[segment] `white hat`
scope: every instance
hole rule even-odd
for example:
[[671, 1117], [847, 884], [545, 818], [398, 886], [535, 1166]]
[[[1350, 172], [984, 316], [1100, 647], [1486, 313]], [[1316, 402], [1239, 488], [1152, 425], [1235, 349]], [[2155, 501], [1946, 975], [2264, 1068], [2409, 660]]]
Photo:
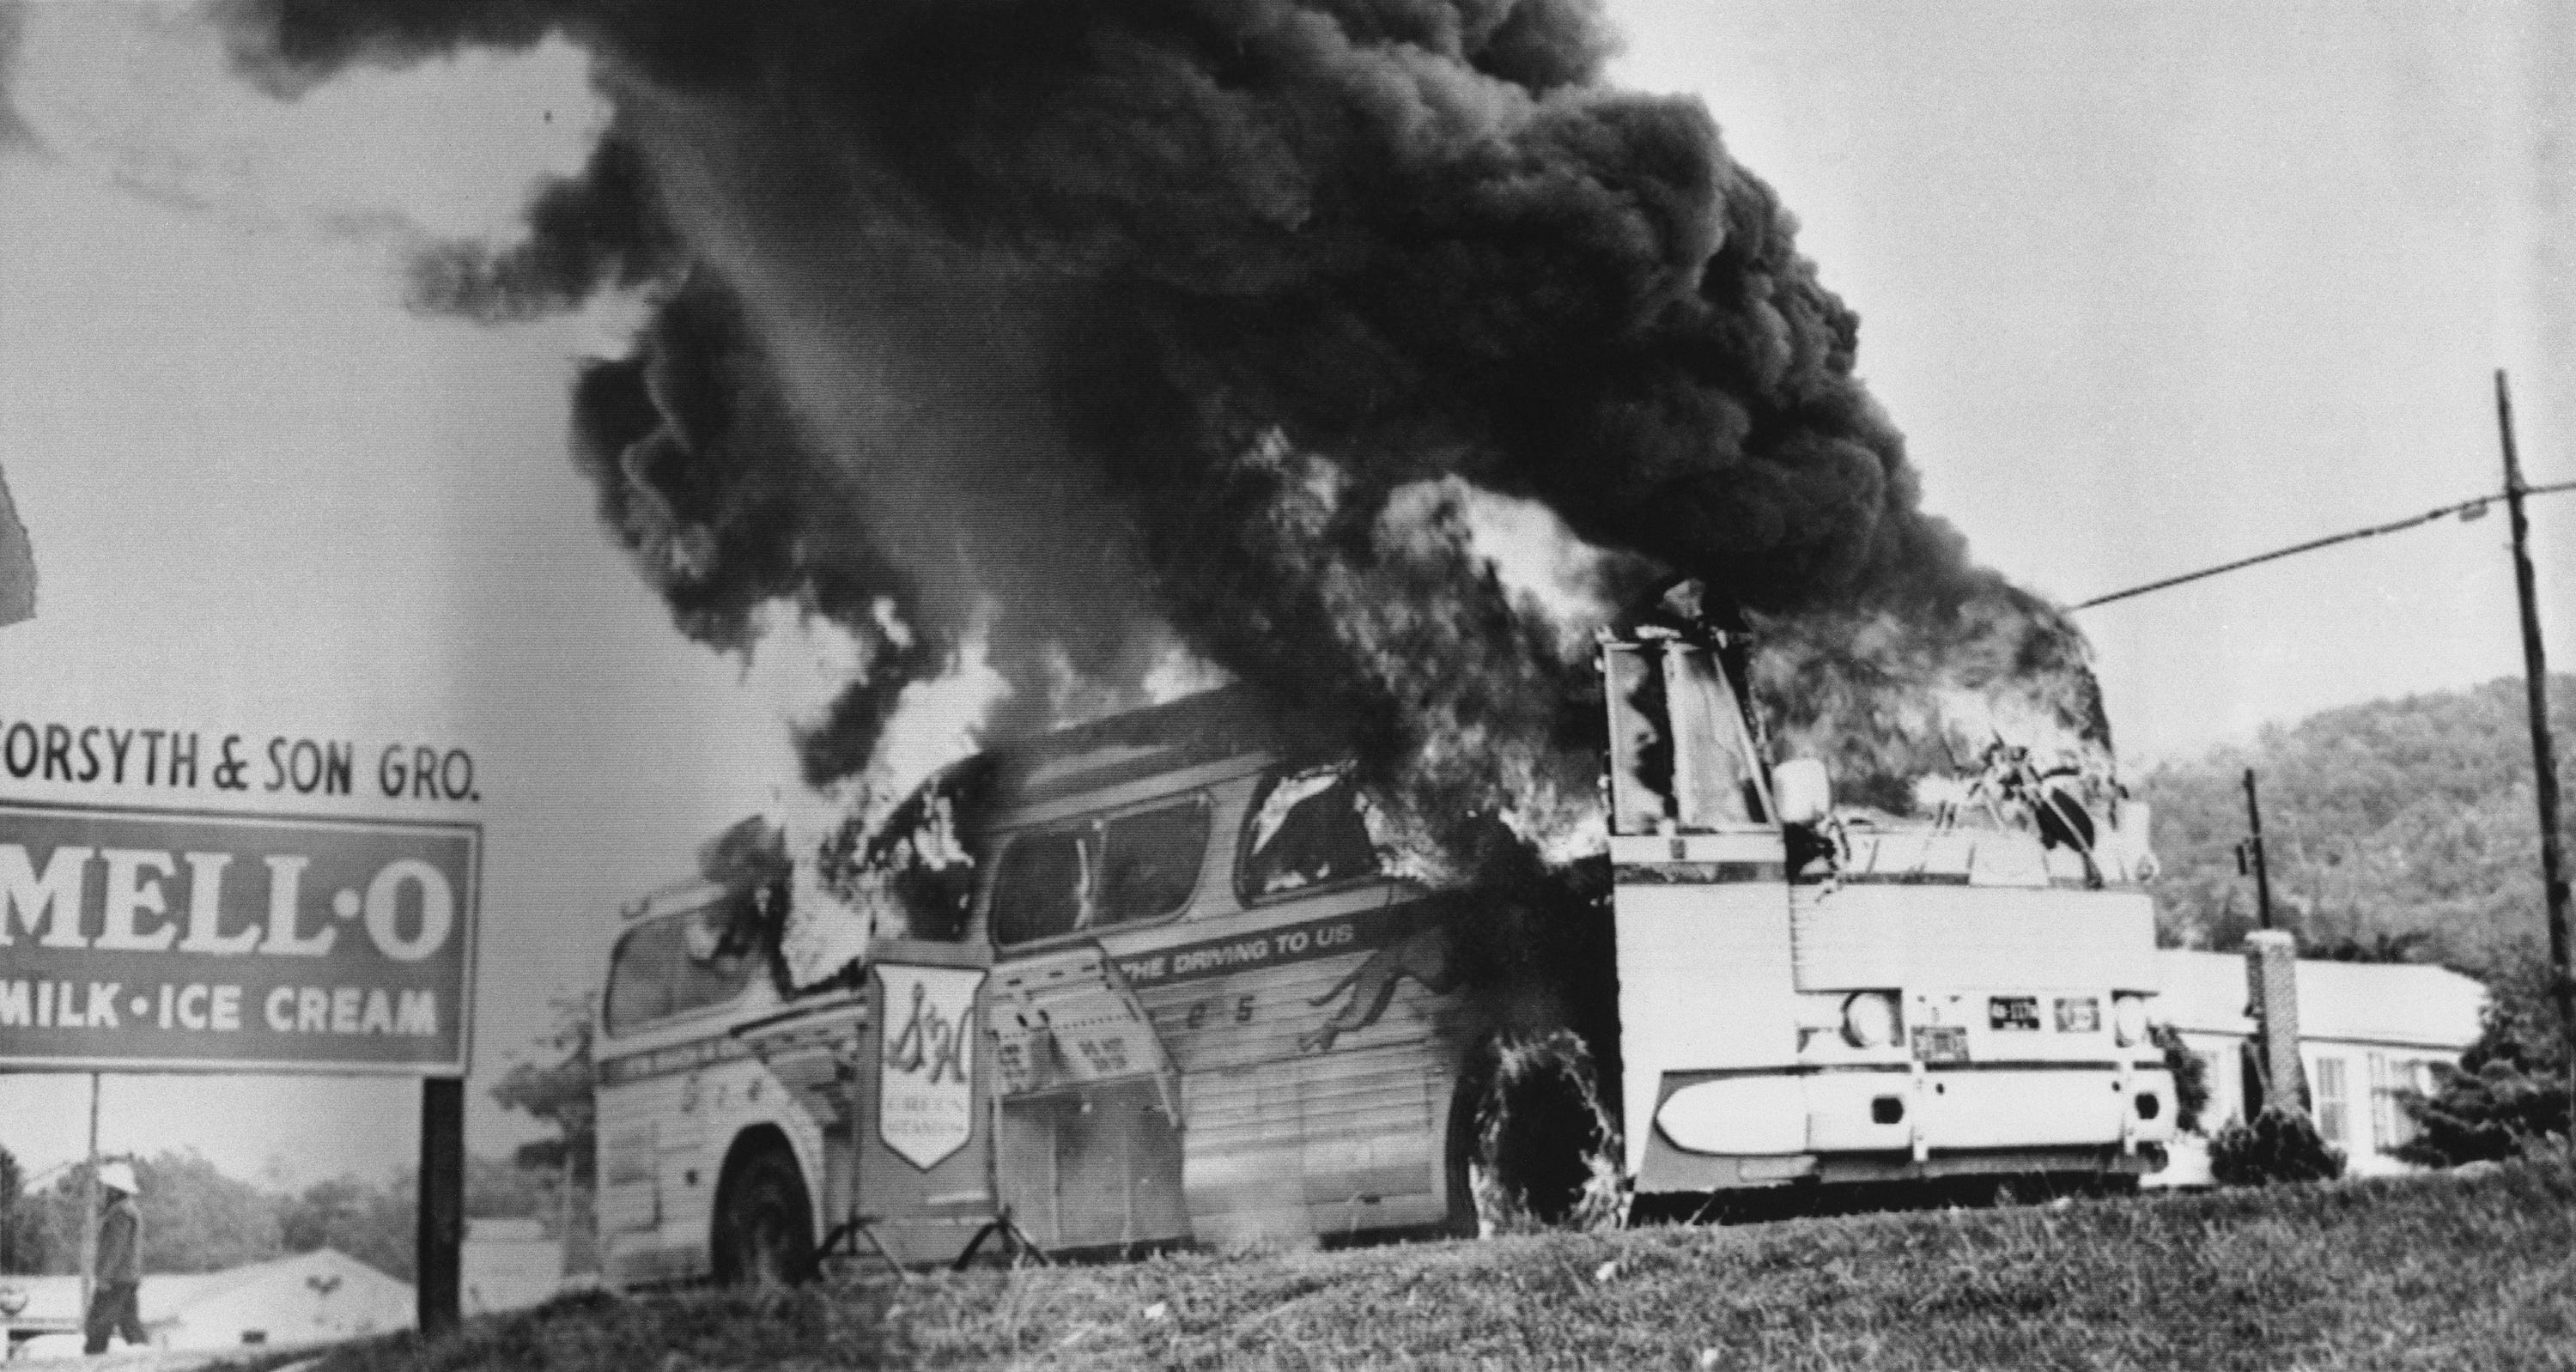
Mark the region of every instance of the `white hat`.
[[98, 1181], [104, 1187], [130, 1195], [139, 1195], [140, 1187], [132, 1167], [125, 1161], [112, 1161], [103, 1164], [98, 1171]]

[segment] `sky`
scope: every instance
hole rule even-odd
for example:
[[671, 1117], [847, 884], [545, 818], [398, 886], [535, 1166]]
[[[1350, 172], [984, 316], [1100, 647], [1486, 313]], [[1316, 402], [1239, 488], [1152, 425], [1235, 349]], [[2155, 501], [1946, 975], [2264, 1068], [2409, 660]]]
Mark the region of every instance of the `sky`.
[[[785, 722], [828, 694], [833, 656], [784, 636], [748, 665], [687, 644], [593, 521], [591, 492], [564, 457], [565, 389], [579, 358], [617, 351], [640, 314], [633, 300], [503, 329], [414, 316], [400, 308], [402, 246], [421, 235], [508, 234], [530, 181], [577, 166], [603, 114], [570, 47], [348, 75], [287, 104], [227, 77], [214, 37], [184, 6], [37, 0], [8, 87], [35, 146], [0, 153], [0, 462], [43, 576], [36, 619], [0, 631], [0, 715], [235, 732], [469, 748], [479, 803], [336, 801], [349, 814], [476, 818], [486, 829], [482, 982], [469, 1142], [494, 1151], [535, 1132], [481, 1094], [550, 1025], [552, 1002], [595, 981], [618, 903], [686, 873], [695, 843], [740, 815], [793, 798]], [[1703, 98], [1737, 157], [1773, 183], [1803, 223], [1802, 247], [1863, 319], [1860, 368], [1907, 436], [1932, 508], [1960, 525], [1983, 561], [2066, 602], [2471, 497], [2499, 484], [2490, 372], [2512, 369], [2530, 479], [2576, 480], [2576, 369], [2543, 361], [2576, 331], [2576, 277], [2560, 255], [2575, 38], [2541, 6], [1956, 3], [1932, 6], [1653, 0], [1611, 5], [1628, 38], [1619, 83]], [[2503, 518], [2426, 528], [2085, 612], [2120, 747], [2132, 768], [2186, 757], [2331, 705], [2474, 683], [2521, 670]], [[104, 1083], [102, 1143], [111, 1150], [193, 1146], [233, 1173], [294, 1185], [345, 1172], [380, 1178], [413, 1157], [416, 1087], [373, 1080], [119, 1076]], [[0, 1079], [0, 1143], [40, 1170], [84, 1147], [85, 1079]], [[2534, 541], [2553, 660], [2576, 669], [2576, 496], [2534, 502]], [[65, 798], [37, 784], [0, 780], [6, 798]]]

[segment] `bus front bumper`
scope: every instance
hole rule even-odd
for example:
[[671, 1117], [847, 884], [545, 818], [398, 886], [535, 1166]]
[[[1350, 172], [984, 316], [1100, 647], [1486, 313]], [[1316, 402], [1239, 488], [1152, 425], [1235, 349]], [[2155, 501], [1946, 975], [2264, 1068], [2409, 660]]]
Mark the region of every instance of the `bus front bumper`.
[[2162, 1069], [2112, 1063], [1997, 1064], [1928, 1067], [1913, 1063], [1771, 1072], [1671, 1073], [1663, 1081], [1636, 1185], [1640, 1192], [1700, 1192], [1800, 1182], [1880, 1181], [1985, 1173], [2042, 1172], [2144, 1173], [2156, 1169], [2174, 1132], [2175, 1098], [2170, 1074]]

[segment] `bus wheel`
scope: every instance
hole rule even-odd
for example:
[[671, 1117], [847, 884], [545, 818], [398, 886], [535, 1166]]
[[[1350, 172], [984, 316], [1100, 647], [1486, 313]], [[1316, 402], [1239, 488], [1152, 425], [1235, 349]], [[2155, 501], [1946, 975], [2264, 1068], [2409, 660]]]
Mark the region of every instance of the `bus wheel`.
[[1453, 1214], [1458, 1228], [1481, 1234], [1566, 1225], [1586, 1227], [1611, 1219], [1619, 1198], [1604, 1191], [1596, 1159], [1607, 1160], [1613, 1133], [1594, 1084], [1591, 1058], [1573, 1034], [1560, 1031], [1539, 1037], [1507, 1037], [1488, 1044], [1471, 1062], [1462, 1080], [1450, 1134]]
[[716, 1203], [713, 1256], [716, 1279], [722, 1286], [771, 1290], [804, 1282], [815, 1274], [816, 1260], [808, 1194], [791, 1152], [775, 1139], [750, 1144], [728, 1170]]

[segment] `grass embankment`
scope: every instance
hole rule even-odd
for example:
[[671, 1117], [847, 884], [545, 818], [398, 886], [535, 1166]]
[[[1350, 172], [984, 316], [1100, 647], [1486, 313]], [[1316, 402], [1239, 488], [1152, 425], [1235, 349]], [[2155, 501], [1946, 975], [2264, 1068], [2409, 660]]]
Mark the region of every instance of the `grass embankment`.
[[328, 1357], [316, 1372], [692, 1372], [700, 1368], [934, 1366], [1197, 1367], [1516, 1366], [1789, 1368], [2576, 1368], [2576, 1190], [2562, 1170], [2520, 1164], [2477, 1178], [2438, 1176], [2032, 1208], [1869, 1216], [1720, 1229], [1665, 1228], [1318, 1253], [1178, 1256], [1134, 1264], [846, 1280], [772, 1300], [709, 1294], [626, 1301], [595, 1295], [517, 1316], [484, 1319], [425, 1349], [404, 1338], [350, 1346]]

